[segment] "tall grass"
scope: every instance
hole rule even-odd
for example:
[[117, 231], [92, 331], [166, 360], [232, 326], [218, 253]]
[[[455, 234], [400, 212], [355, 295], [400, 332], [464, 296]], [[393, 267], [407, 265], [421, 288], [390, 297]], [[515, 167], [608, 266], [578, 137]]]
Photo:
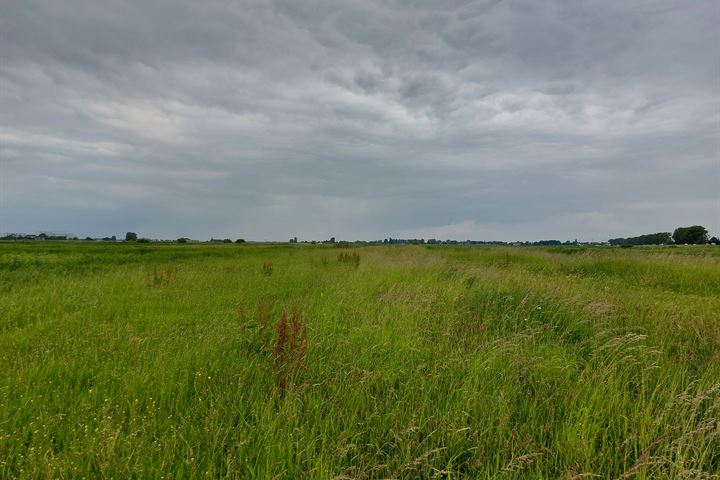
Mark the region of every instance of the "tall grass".
[[[720, 277], [720, 250], [707, 248], [593, 249], [371, 247], [360, 249], [362, 268], [348, 268], [335, 249], [323, 247], [0, 243], [0, 478], [586, 478], [716, 478], [720, 468], [720, 296], [714, 281]], [[271, 276], [258, 266], [273, 264]]]

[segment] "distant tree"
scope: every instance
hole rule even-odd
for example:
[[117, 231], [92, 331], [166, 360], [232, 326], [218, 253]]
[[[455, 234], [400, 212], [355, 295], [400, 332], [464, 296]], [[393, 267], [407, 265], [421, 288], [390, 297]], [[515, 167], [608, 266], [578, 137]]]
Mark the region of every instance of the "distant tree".
[[232, 243], [232, 240], [228, 238], [227, 238], [223, 240], [223, 243]]
[[134, 232], [127, 232], [125, 237], [125, 241], [131, 242], [132, 241], [137, 241], [138, 239], [138, 237], [136, 233]]
[[335, 243], [335, 237], [331, 237], [329, 241], [331, 243]]
[[539, 246], [558, 246], [562, 245], [562, 242], [558, 240], [542, 240], [534, 242], [533, 241], [532, 245]]
[[670, 232], [659, 232], [657, 233], [641, 235], [637, 237], [619, 238], [609, 239], [608, 242], [611, 245], [653, 245], [672, 244], [672, 238]]
[[660, 233], [653, 234], [648, 236], [650, 241], [650, 243], [657, 244], [669, 244], [673, 243], [671, 234], [668, 232], [658, 232]]
[[718, 237], [713, 236], [709, 241], [710, 244], [719, 245], [720, 245], [720, 239], [718, 239]]
[[177, 243], [187, 243], [189, 239], [185, 237], [182, 237], [177, 239]]
[[236, 240], [235, 243], [244, 243], [246, 242], [245, 239], [240, 238]]
[[142, 237], [137, 240], [138, 243], [150, 243], [150, 239], [148, 238]]
[[680, 227], [676, 229], [673, 234], [673, 239], [676, 244], [704, 244], [708, 243], [708, 232], [703, 226], [697, 225], [687, 227]]

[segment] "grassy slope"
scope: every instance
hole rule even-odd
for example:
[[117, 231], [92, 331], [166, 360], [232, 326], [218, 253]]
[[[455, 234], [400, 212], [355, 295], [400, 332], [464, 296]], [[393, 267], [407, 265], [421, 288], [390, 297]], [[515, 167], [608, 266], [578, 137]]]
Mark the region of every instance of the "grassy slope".
[[[0, 251], [0, 478], [76, 477], [155, 478], [219, 477], [350, 478], [487, 478], [585, 478], [583, 474], [625, 478], [696, 477], [720, 472], [720, 248], [572, 249], [372, 247], [360, 249], [360, 268], [336, 261], [339, 250], [326, 247], [4, 243]], [[295, 303], [308, 327], [307, 364], [284, 395], [278, 388], [266, 347], [273, 339], [257, 323], [258, 303], [271, 305], [272, 322]], [[262, 274], [263, 262], [273, 261], [273, 275]]]

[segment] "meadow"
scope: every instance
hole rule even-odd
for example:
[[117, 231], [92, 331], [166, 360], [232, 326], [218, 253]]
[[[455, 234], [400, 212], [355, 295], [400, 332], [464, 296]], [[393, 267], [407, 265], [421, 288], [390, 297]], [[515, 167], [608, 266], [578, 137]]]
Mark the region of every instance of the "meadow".
[[0, 242], [0, 478], [257, 478], [261, 479], [440, 478], [720, 478], [720, 247], [583, 248], [377, 246], [352, 248], [302, 245], [215, 245]]

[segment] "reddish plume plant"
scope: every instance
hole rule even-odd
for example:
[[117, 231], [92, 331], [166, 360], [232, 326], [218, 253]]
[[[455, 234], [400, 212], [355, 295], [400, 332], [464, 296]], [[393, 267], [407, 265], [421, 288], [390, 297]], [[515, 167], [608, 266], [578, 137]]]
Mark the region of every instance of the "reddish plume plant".
[[278, 387], [283, 394], [294, 383], [298, 374], [305, 366], [307, 347], [307, 331], [306, 326], [302, 324], [297, 306], [293, 306], [289, 321], [287, 313], [284, 309], [276, 329], [277, 336], [273, 351], [272, 365]]
[[351, 252], [341, 252], [338, 256], [338, 261], [342, 263], [347, 263], [353, 265], [356, 269], [359, 265], [360, 261], [360, 257], [359, 253], [355, 252], [349, 253]]

